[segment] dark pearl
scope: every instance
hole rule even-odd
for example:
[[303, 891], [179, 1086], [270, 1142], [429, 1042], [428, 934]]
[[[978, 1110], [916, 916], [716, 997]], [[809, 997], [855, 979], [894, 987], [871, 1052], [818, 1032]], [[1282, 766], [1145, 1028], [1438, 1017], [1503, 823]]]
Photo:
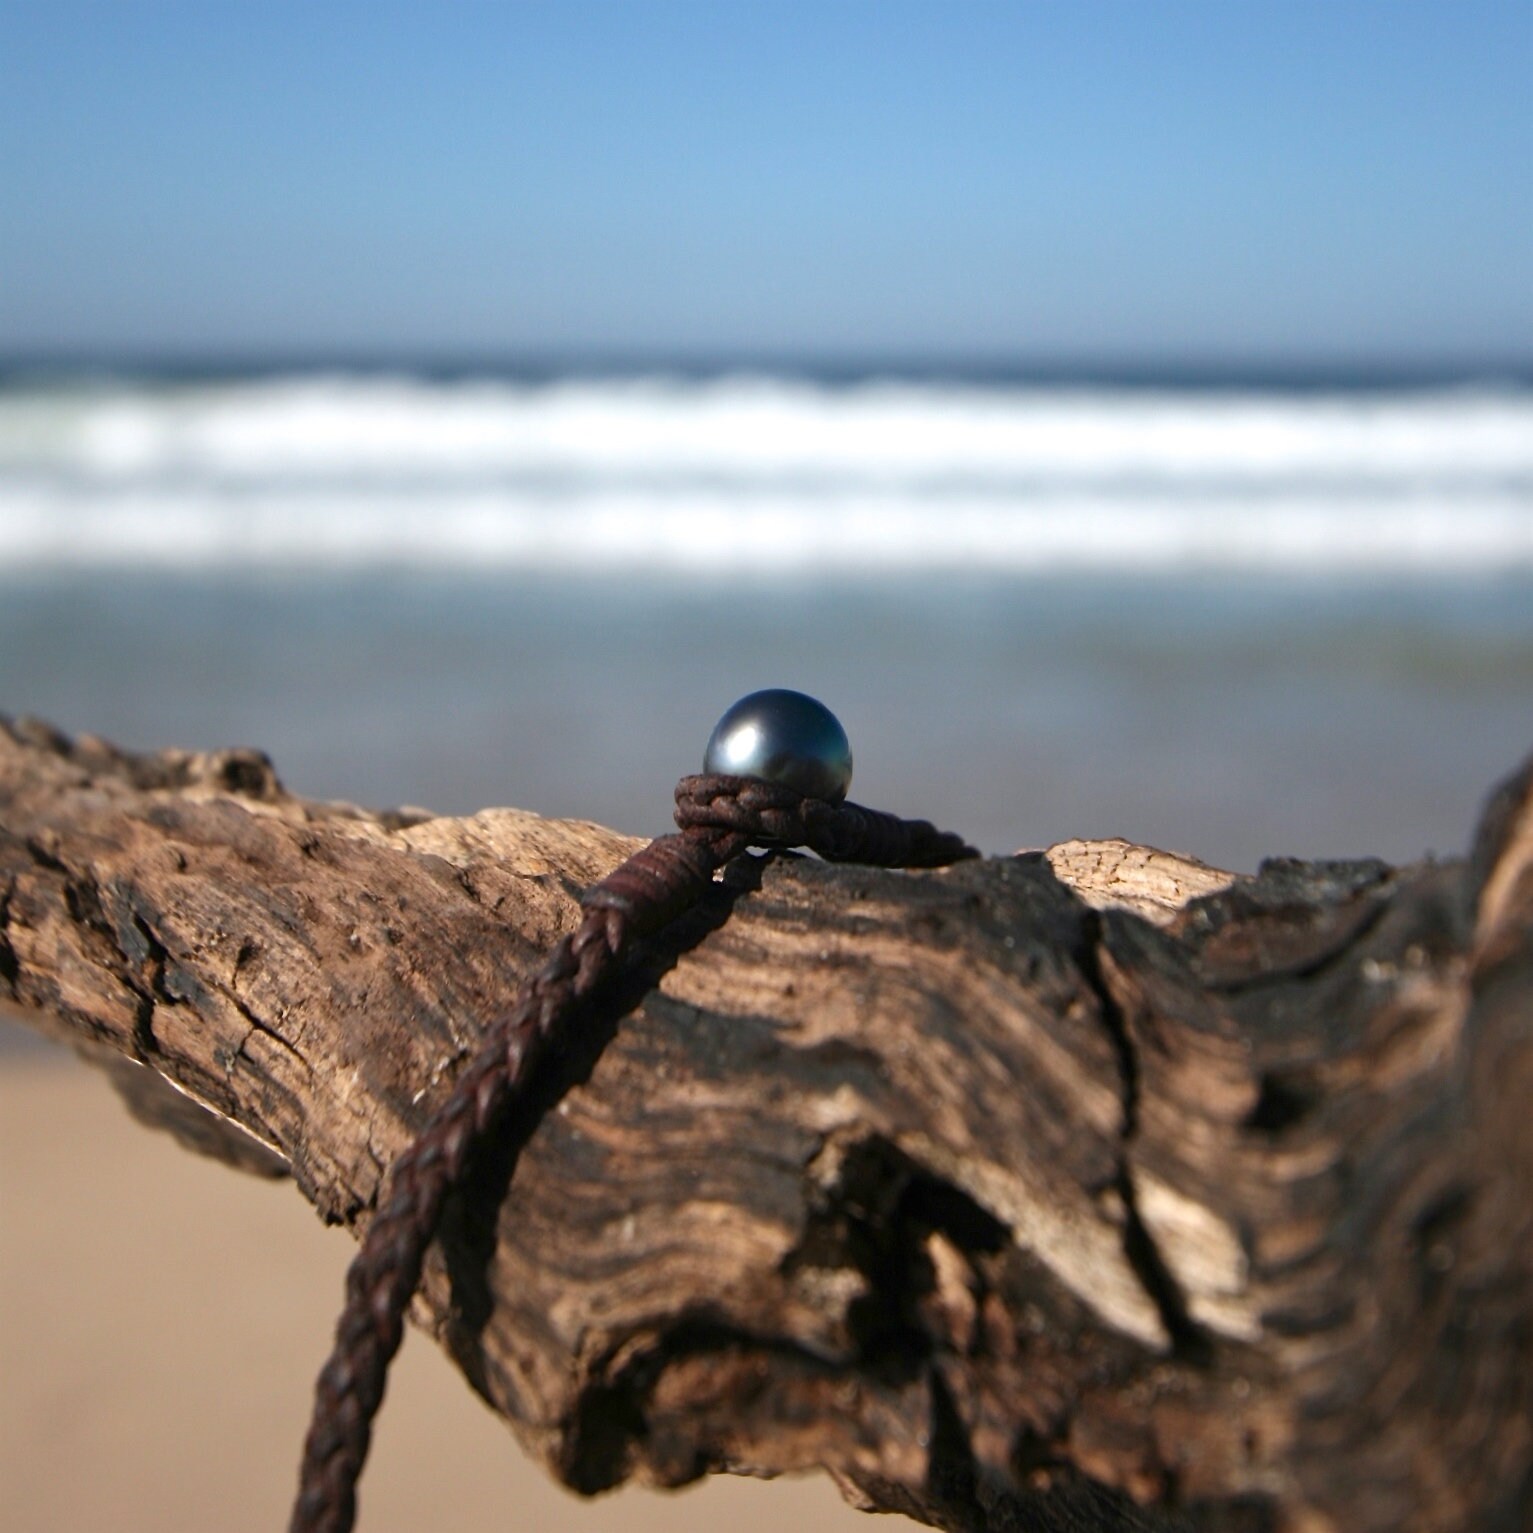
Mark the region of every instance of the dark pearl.
[[806, 796], [837, 803], [846, 796], [852, 776], [852, 755], [846, 733], [834, 715], [818, 701], [799, 692], [783, 689], [769, 689], [751, 693], [733, 704], [718, 722], [706, 746], [703, 772], [757, 778], [791, 787]]

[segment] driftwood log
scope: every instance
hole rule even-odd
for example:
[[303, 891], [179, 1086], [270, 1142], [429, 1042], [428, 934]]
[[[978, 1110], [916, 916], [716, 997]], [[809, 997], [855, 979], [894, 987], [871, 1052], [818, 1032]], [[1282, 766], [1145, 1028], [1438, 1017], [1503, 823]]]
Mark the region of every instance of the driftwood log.
[[[573, 1062], [543, 1079], [537, 1109], [454, 1205], [413, 1314], [550, 1471], [578, 1490], [823, 1467], [856, 1505], [961, 1529], [1525, 1530], [1533, 1521], [1533, 760], [1492, 797], [1471, 854], [1453, 863], [1271, 862], [1248, 878], [1122, 842], [1082, 842], [918, 875], [776, 856], [737, 863], [599, 1016]], [[638, 843], [600, 827], [495, 809], [461, 820], [311, 803], [289, 796], [259, 752], [131, 754], [31, 722], [0, 720], [0, 999], [114, 1069], [140, 1115], [251, 1172], [291, 1175], [324, 1219], [362, 1230], [381, 1181], [523, 972], [576, 919], [575, 897]]]

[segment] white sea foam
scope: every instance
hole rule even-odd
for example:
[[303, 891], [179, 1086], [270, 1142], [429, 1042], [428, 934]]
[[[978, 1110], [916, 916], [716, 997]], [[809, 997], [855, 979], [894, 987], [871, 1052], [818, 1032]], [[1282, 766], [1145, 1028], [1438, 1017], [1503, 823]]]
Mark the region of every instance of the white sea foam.
[[138, 385], [0, 390], [0, 564], [12, 569], [135, 565], [198, 568], [404, 565], [693, 571], [1004, 569], [1484, 571], [1533, 569], [1533, 393], [1508, 389], [1332, 395], [1031, 389], [886, 382], [837, 387], [773, 378], [584, 380], [544, 384], [308, 376], [192, 386]]

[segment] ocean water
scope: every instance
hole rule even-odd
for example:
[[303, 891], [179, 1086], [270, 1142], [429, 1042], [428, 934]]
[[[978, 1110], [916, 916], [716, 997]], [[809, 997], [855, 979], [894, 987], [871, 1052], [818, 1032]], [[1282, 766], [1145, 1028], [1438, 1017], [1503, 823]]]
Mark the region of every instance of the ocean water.
[[847, 723], [857, 761], [854, 797], [960, 828], [991, 851], [1115, 833], [1246, 868], [1266, 854], [1411, 857], [1463, 849], [1484, 794], [1533, 747], [1533, 390], [1516, 383], [1354, 388], [1084, 387], [910, 376], [820, 378], [782, 373], [438, 377], [314, 370], [211, 378], [8, 375], [0, 387], [0, 706], [141, 746], [252, 743], [270, 751], [289, 786], [307, 794], [459, 812], [504, 803], [651, 832], [664, 828], [671, 782], [696, 766], [712, 721], [736, 695], [761, 685], [793, 685], [825, 697]]

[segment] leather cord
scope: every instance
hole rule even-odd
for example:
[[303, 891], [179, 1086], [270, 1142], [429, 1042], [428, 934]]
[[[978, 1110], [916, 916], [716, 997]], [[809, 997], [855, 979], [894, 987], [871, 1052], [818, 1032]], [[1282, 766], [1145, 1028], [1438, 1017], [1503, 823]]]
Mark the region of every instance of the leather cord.
[[676, 787], [677, 832], [655, 839], [585, 893], [581, 923], [522, 985], [508, 1010], [489, 1026], [480, 1049], [457, 1080], [450, 1095], [391, 1169], [377, 1212], [347, 1275], [345, 1300], [332, 1351], [318, 1378], [289, 1533], [347, 1533], [355, 1522], [357, 1486], [392, 1358], [400, 1345], [406, 1313], [449, 1194], [466, 1176], [477, 1149], [496, 1133], [540, 1057], [558, 1047], [580, 1005], [628, 965], [640, 944], [696, 904], [722, 866], [750, 847], [807, 847], [830, 861], [925, 869], [980, 855], [959, 838], [922, 821], [908, 821], [860, 806], [805, 797], [788, 787], [749, 778], [703, 775], [684, 777]]

